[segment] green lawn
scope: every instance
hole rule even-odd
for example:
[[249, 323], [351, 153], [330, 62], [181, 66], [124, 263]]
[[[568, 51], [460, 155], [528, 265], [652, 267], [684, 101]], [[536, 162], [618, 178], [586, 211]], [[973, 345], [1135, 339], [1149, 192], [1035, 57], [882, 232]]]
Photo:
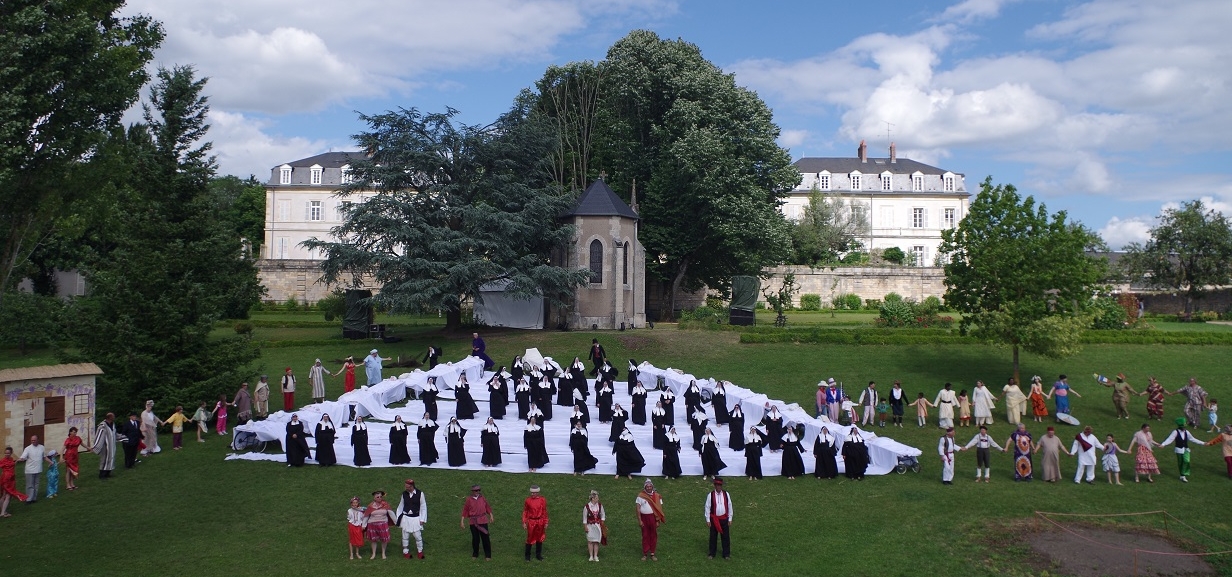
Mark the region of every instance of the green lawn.
[[[768, 479], [752, 483], [737, 477], [744, 463], [729, 463], [729, 488], [736, 503], [733, 560], [706, 562], [702, 500], [709, 486], [696, 478], [657, 482], [665, 495], [668, 523], [662, 530], [659, 563], [639, 562], [639, 539], [631, 505], [641, 482], [595, 477], [449, 471], [446, 467], [357, 470], [349, 467], [289, 469], [276, 463], [224, 462], [224, 442], [216, 436], [178, 452], [167, 451], [104, 483], [94, 478], [95, 458], [83, 457], [83, 489], [31, 506], [13, 504], [11, 518], [0, 520], [0, 575], [61, 575], [162, 574], [172, 571], [215, 571], [228, 575], [335, 575], [349, 570], [380, 575], [415, 573], [456, 575], [480, 565], [490, 575], [594, 574], [665, 575], [805, 574], [906, 575], [925, 570], [939, 575], [1044, 574], [1019, 539], [1037, 510], [1103, 514], [1166, 509], [1195, 528], [1222, 541], [1232, 541], [1228, 480], [1217, 448], [1196, 448], [1191, 483], [1178, 482], [1169, 450], [1156, 452], [1165, 473], [1156, 483], [1124, 486], [1086, 486], [1013, 483], [1009, 457], [994, 455], [994, 482], [973, 484], [974, 457], [960, 453], [956, 486], [941, 486], [935, 452], [937, 429], [908, 427], [883, 432], [924, 451], [922, 473], [868, 478], [865, 482]], [[734, 332], [676, 330], [672, 324], [620, 333], [484, 331], [490, 353], [501, 365], [530, 345], [562, 361], [585, 353], [592, 336], [600, 339], [613, 359], [635, 358], [708, 376], [721, 377], [811, 409], [816, 381], [832, 375], [854, 385], [874, 378], [884, 386], [899, 378], [911, 396], [922, 390], [930, 399], [945, 380], [968, 390], [977, 378], [997, 385], [1009, 374], [1009, 352], [988, 346], [840, 346], [784, 344], [740, 345]], [[1111, 431], [1126, 444], [1145, 412], [1141, 398], [1133, 402], [1133, 421], [1115, 421], [1109, 391], [1096, 386], [1090, 374], [1125, 372], [1136, 387], [1152, 374], [1173, 389], [1193, 375], [1217, 398], [1232, 398], [1226, 371], [1229, 347], [1097, 345], [1061, 362], [1024, 355], [1023, 374], [1041, 374], [1049, 382], [1064, 371], [1084, 398], [1073, 398], [1073, 412], [1101, 436]], [[397, 490], [405, 477], [414, 477], [428, 496], [427, 561], [347, 561], [345, 511], [347, 498], [377, 489]], [[495, 508], [493, 563], [471, 561], [468, 534], [459, 528], [457, 515], [467, 486], [481, 482]], [[542, 484], [554, 521], [548, 531], [547, 562], [526, 564], [521, 558], [520, 503], [530, 483]], [[368, 352], [372, 343], [339, 341], [334, 345], [266, 348], [256, 373], [293, 365], [302, 374], [317, 356], [327, 361]], [[599, 490], [608, 509], [611, 545], [601, 551], [602, 563], [586, 563], [579, 511], [591, 487]], [[442, 346], [450, 359], [469, 351], [469, 334], [446, 338], [434, 328], [407, 325], [400, 343], [378, 345], [384, 356], [421, 357], [428, 343]], [[1001, 412], [992, 432], [1002, 442], [1009, 431]], [[1180, 413], [1178, 396], [1166, 405], [1169, 418]], [[1222, 575], [1232, 575], [1232, 559], [1219, 562]], [[341, 379], [332, 379], [329, 396], [341, 393]], [[1154, 428], [1160, 440], [1170, 428], [1161, 423]], [[12, 356], [3, 356], [0, 366], [16, 366]], [[1122, 456], [1122, 468], [1132, 472], [1132, 459]], [[963, 429], [958, 436], [964, 444], [973, 432]], [[1063, 470], [1072, 476], [1073, 461], [1065, 460]], [[643, 447], [649, 460], [659, 454]]]

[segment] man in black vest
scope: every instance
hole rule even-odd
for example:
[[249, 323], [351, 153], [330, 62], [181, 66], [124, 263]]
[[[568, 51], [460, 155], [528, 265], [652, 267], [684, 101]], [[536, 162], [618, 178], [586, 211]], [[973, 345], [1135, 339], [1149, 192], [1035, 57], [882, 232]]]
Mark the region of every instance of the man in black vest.
[[422, 532], [422, 527], [427, 521], [427, 506], [424, 494], [416, 488], [414, 479], [406, 479], [404, 491], [396, 509], [397, 522], [401, 530], [403, 554], [404, 558], [411, 559], [409, 548], [409, 539], [413, 533], [419, 560], [424, 558]]
[[125, 468], [133, 468], [138, 461], [137, 457], [139, 449], [139, 445], [142, 439], [142, 434], [139, 422], [136, 413], [131, 413], [127, 421], [121, 425], [118, 432], [123, 438], [122, 442], [125, 459]]

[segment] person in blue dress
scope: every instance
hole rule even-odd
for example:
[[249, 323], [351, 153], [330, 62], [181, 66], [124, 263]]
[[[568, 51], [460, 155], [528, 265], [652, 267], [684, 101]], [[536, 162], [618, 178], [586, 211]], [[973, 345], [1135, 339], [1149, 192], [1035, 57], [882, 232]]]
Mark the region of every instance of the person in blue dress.
[[477, 332], [472, 333], [472, 351], [471, 355], [479, 358], [484, 361], [484, 371], [491, 369], [494, 365], [494, 361], [486, 354], [486, 345], [484, 341]]
[[1068, 384], [1066, 375], [1061, 374], [1056, 382], [1053, 386], [1048, 395], [1054, 399], [1057, 414], [1070, 414], [1070, 408], [1068, 396], [1071, 393], [1081, 398], [1081, 395], [1072, 389]]
[[383, 380], [382, 375], [383, 361], [392, 360], [389, 358], [383, 358], [379, 356], [377, 349], [371, 349], [369, 356], [365, 357], [364, 362], [367, 381], [367, 386], [373, 386], [379, 383]]

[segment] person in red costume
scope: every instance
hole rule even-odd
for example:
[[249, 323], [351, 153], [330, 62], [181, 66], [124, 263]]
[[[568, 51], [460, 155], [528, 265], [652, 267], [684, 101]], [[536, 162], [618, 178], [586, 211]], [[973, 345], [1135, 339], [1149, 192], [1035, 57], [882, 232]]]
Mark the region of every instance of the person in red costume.
[[522, 516], [522, 523], [527, 532], [527, 537], [525, 547], [525, 558], [528, 562], [531, 558], [531, 550], [533, 544], [536, 559], [543, 560], [542, 549], [546, 536], [546, 531], [549, 521], [546, 499], [540, 493], [540, 487], [533, 484], [530, 488], [530, 495], [525, 501]]

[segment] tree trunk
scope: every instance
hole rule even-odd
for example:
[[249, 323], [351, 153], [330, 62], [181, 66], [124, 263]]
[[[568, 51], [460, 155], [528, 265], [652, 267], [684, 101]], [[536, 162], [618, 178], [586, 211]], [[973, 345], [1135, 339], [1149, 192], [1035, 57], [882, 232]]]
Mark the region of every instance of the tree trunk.
[[1016, 384], [1021, 382], [1020, 378], [1019, 363], [1019, 347], [1016, 343], [1012, 346], [1013, 364], [1013, 377]]
[[676, 302], [676, 295], [682, 282], [688, 267], [688, 261], [684, 260], [678, 268], [675, 276], [669, 290], [667, 318], [674, 319], [674, 315]]
[[460, 309], [450, 309], [446, 311], [446, 331], [455, 330], [461, 328], [461, 313]]

